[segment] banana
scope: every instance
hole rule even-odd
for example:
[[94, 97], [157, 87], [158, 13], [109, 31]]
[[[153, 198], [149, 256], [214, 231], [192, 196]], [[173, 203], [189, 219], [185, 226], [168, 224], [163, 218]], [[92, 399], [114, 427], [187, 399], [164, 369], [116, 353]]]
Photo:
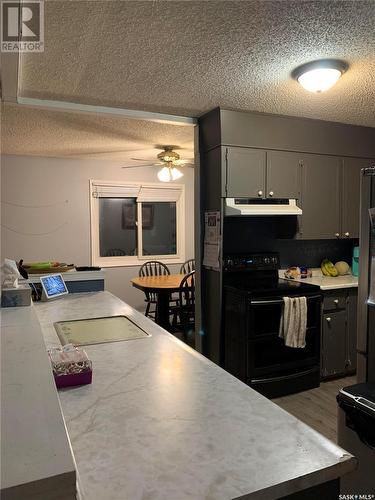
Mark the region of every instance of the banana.
[[321, 264], [321, 268], [323, 275], [332, 277], [336, 277], [338, 276], [338, 272], [336, 268], [332, 262], [327, 259], [324, 259]]
[[51, 267], [51, 262], [39, 262], [37, 263], [29, 263], [25, 264], [25, 267], [27, 267], [35, 269], [47, 269]]
[[330, 275], [328, 271], [325, 266], [327, 261], [327, 259], [324, 259], [321, 264], [321, 270], [324, 276], [330, 276]]

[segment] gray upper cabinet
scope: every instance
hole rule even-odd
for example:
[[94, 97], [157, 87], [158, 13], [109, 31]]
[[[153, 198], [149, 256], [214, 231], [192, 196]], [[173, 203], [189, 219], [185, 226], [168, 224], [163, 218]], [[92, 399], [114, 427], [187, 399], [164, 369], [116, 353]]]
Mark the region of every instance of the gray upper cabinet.
[[266, 152], [262, 150], [243, 148], [231, 147], [227, 149], [226, 174], [226, 191], [223, 195], [229, 197], [263, 197], [265, 193]]
[[359, 238], [360, 196], [360, 173], [362, 168], [370, 166], [372, 162], [366, 159], [348, 158], [343, 158], [343, 165], [342, 202], [342, 237], [353, 238]]
[[291, 198], [300, 200], [301, 196], [301, 172], [300, 155], [295, 153], [276, 151], [267, 151], [267, 197], [282, 198]]
[[285, 152], [259, 150], [255, 149], [231, 147], [227, 149], [226, 174], [226, 183], [224, 196], [231, 197], [284, 198], [293, 198], [300, 199], [301, 195], [301, 168], [298, 154]]
[[299, 229], [298, 238], [303, 239], [359, 238], [360, 169], [374, 163], [371, 159], [345, 158], [317, 154], [313, 154], [235, 147], [224, 148], [226, 160], [223, 165], [222, 197], [264, 198], [292, 198], [298, 200], [298, 205], [302, 207], [303, 214], [299, 218]]
[[300, 156], [303, 164], [302, 211], [302, 224], [300, 237], [303, 239], [328, 239], [340, 237], [340, 182], [341, 158], [319, 155], [307, 155], [305, 154]]

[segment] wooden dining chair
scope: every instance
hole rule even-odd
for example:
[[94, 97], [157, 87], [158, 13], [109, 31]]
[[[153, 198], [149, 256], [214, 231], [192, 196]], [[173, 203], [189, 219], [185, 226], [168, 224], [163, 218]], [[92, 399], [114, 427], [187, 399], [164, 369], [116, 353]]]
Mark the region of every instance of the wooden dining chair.
[[[141, 267], [139, 271], [139, 276], [142, 277], [155, 276], [170, 275], [170, 271], [168, 267], [163, 263], [159, 261], [146, 261]], [[157, 294], [153, 292], [149, 292], [145, 291], [145, 300], [146, 304], [145, 316], [149, 317], [155, 320], [156, 318], [157, 298]]]
[[126, 254], [124, 250], [120, 249], [113, 248], [115, 249], [111, 249], [107, 250], [105, 255], [106, 257], [115, 256], [125, 256]]
[[180, 274], [188, 274], [195, 270], [195, 259], [189, 259], [181, 265], [180, 272]]
[[195, 328], [195, 271], [193, 270], [182, 278], [179, 289], [178, 309], [178, 319], [177, 328], [181, 330], [186, 341], [188, 336]]

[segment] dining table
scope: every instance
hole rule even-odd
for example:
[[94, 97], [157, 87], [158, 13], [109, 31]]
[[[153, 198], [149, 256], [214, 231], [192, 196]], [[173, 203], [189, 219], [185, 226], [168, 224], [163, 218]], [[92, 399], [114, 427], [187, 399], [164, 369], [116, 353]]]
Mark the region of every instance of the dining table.
[[157, 298], [155, 321], [158, 325], [167, 330], [170, 330], [170, 317], [169, 319], [170, 299], [171, 293], [179, 291], [180, 284], [185, 275], [183, 274], [171, 274], [169, 275], [153, 276], [137, 277], [132, 279], [131, 282], [134, 287], [144, 292], [155, 293]]

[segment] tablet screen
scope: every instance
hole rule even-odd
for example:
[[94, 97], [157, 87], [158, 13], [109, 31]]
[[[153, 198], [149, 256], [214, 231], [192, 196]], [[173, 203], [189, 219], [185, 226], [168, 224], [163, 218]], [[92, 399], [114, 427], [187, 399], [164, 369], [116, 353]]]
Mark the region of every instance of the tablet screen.
[[60, 273], [54, 275], [50, 275], [41, 277], [40, 280], [44, 291], [47, 298], [51, 298], [62, 295], [67, 294], [68, 292], [66, 285]]

